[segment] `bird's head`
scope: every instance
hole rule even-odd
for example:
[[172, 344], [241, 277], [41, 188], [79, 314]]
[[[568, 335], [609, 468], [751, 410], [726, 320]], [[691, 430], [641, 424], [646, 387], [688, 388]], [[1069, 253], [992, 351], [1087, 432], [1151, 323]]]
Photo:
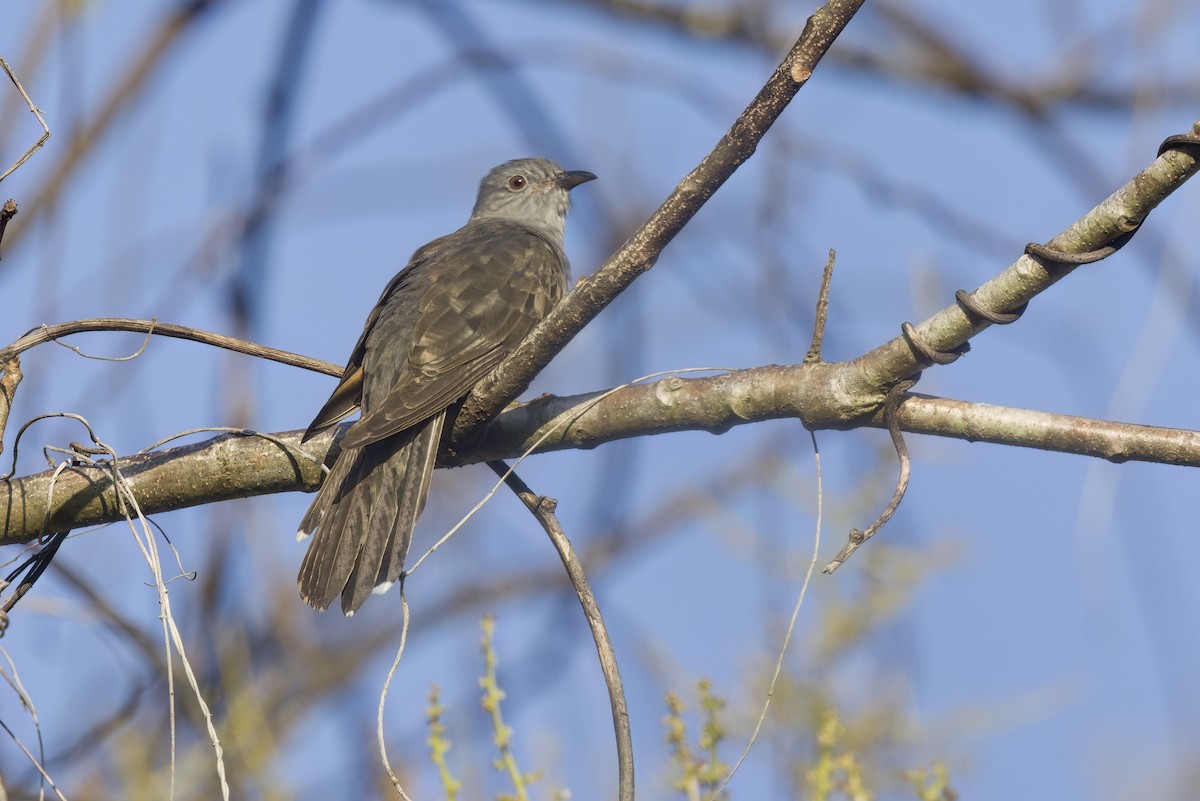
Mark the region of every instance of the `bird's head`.
[[477, 199], [471, 219], [496, 218], [510, 220], [543, 230], [561, 239], [567, 213], [570, 206], [569, 191], [576, 186], [596, 178], [594, 174], [584, 171], [566, 171], [549, 159], [537, 157], [513, 160], [493, 168], [481, 182]]

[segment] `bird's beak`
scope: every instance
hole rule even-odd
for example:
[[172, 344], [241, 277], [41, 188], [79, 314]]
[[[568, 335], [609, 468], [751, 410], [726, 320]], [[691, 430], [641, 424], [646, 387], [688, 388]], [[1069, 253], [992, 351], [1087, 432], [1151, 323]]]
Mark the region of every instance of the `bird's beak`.
[[569, 171], [564, 173], [558, 178], [556, 182], [559, 187], [568, 191], [579, 185], [589, 181], [595, 180], [598, 177], [592, 173], [585, 171]]

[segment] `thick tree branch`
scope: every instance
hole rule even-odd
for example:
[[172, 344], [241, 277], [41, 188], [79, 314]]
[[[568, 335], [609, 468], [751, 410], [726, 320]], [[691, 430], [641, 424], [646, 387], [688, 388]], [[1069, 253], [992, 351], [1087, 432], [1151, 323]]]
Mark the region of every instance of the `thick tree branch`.
[[[670, 378], [654, 383], [570, 397], [547, 397], [505, 411], [488, 426], [478, 447], [452, 464], [464, 464], [518, 456], [551, 431], [534, 452], [587, 448], [629, 437], [689, 430], [723, 433], [733, 426], [783, 418], [802, 418], [810, 428], [884, 427], [881, 415], [848, 424], [838, 415], [822, 419], [802, 414], [803, 407], [819, 393], [837, 392], [828, 382], [835, 365], [763, 366], [703, 379]], [[1130, 424], [925, 396], [911, 396], [898, 411], [901, 427], [909, 432], [1078, 454], [1117, 462], [1140, 461], [1200, 467], [1200, 432]], [[202, 443], [121, 459], [121, 469], [147, 515], [236, 498], [296, 490], [315, 491], [323, 477], [317, 463], [288, 450], [299, 447], [300, 430], [274, 435], [289, 447], [254, 435], [224, 435]], [[120, 520], [109, 469], [80, 465], [63, 471], [56, 481], [48, 529], [43, 530], [52, 470], [0, 483], [0, 544], [28, 541], [42, 534]], [[304, 450], [318, 461], [335, 455], [336, 441], [350, 423], [305, 443]], [[813, 405], [828, 408], [828, 400]]]
[[708, 155], [679, 185], [633, 236], [589, 278], [579, 284], [496, 370], [473, 390], [456, 419], [452, 435], [454, 442], [469, 442], [497, 412], [526, 389], [535, 375], [590, 321], [638, 277], [653, 266], [663, 249], [745, 160], [751, 158], [763, 136], [812, 74], [814, 68], [860, 7], [864, 0], [830, 0], [811, 16], [798, 40], [763, 88]]
[[[320, 483], [323, 473], [317, 464], [270, 440], [255, 436], [224, 435], [208, 441], [166, 450], [123, 458], [119, 465], [143, 512], [149, 514], [242, 497], [296, 490], [314, 491]], [[102, 465], [80, 465], [63, 470], [55, 480], [53, 470], [0, 483], [0, 544], [29, 541], [43, 534], [124, 520], [114, 489], [112, 470]], [[301, 432], [291, 432], [280, 437], [287, 445], [298, 446]], [[53, 486], [53, 501], [47, 518], [47, 499]]]
[[[1136, 232], [1152, 210], [1200, 170], [1200, 157], [1194, 147], [1164, 151], [1145, 169], [1073, 224], [1046, 243], [1046, 247], [1069, 254], [1079, 254], [1121, 244]], [[873, 395], [872, 408], [880, 405], [888, 387], [899, 380], [911, 377], [930, 364], [916, 354], [904, 335], [898, 337], [844, 365], [844, 371], [835, 379], [847, 394], [866, 400]], [[1013, 312], [1081, 266], [1068, 264], [1044, 265], [1030, 255], [1025, 255], [972, 293], [973, 302], [994, 313]], [[973, 336], [993, 325], [985, 319], [967, 313], [958, 303], [946, 307], [915, 327], [916, 335], [935, 351], [949, 353], [960, 350]], [[1192, 135], [1200, 135], [1200, 120], [1191, 129]]]
[[[571, 449], [586, 449], [619, 439], [683, 431], [703, 431], [720, 435], [734, 426], [776, 419], [801, 419], [811, 429], [845, 429], [863, 426], [886, 428], [881, 410], [868, 419], [849, 425], [837, 415], [817, 420], [802, 411], [817, 395], [836, 391], [828, 386], [828, 373], [819, 366], [761, 366], [703, 379], [668, 378], [658, 382], [623, 388], [598, 401], [603, 392], [566, 397], [545, 397], [504, 412], [489, 425], [477, 448], [449, 466], [512, 457], [536, 446], [534, 453]], [[921, 395], [912, 395], [899, 410], [898, 419], [904, 432], [1076, 454], [1117, 462], [1142, 461], [1200, 468], [1200, 431], [1156, 427]]]

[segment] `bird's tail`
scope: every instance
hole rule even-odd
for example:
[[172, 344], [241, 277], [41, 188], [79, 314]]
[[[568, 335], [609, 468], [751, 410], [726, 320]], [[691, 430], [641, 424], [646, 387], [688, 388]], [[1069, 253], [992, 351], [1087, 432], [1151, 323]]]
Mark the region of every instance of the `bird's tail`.
[[300, 534], [312, 534], [311, 543], [301, 565], [298, 580], [301, 597], [312, 606], [323, 611], [341, 594], [341, 608], [348, 616], [358, 609], [376, 587], [396, 581], [400, 577], [416, 520], [423, 509], [435, 463], [445, 416], [444, 412], [401, 433], [361, 447], [341, 452], [300, 525]]

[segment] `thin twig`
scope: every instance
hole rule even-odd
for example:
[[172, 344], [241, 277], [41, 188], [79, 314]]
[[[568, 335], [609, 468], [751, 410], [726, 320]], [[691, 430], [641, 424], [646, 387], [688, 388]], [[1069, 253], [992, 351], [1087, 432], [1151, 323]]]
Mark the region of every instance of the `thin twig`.
[[188, 340], [332, 376], [341, 376], [345, 367], [298, 354], [219, 334], [175, 324], [159, 322], [155, 319], [141, 320], [122, 318], [94, 318], [67, 322], [50, 326], [46, 325], [33, 329], [0, 351], [0, 363], [36, 346], [72, 334], [95, 331], [127, 331]]
[[8, 726], [0, 718], [0, 725], [10, 736], [38, 772], [44, 781], [48, 783], [57, 796], [62, 801], [68, 801], [37, 759], [16, 736]]
[[54, 343], [73, 352], [83, 358], [91, 360], [118, 362], [125, 362], [135, 360], [144, 353], [150, 342], [156, 320], [152, 319], [151, 324], [140, 346], [131, 354], [124, 356], [108, 357], [85, 353], [80, 347], [64, 342], [59, 339], [52, 340]]
[[[214, 754], [216, 771], [222, 800], [228, 801], [230, 793], [221, 743], [216, 731], [212, 713], [203, 695], [172, 612], [167, 584], [164, 580], [156, 542], [131, 486], [118, 467], [115, 451], [97, 439], [93, 433], [92, 438], [97, 445], [106, 449], [114, 479], [114, 483], [120, 493], [125, 520], [153, 575], [161, 611], [159, 616], [162, 622], [167, 667], [171, 739], [170, 792], [169, 797], [173, 799], [176, 776], [176, 765], [173, 661], [170, 656], [172, 645], [179, 657], [183, 671], [202, 715]], [[133, 522], [136, 516], [138, 526]]]
[[[797, 619], [813, 575], [818, 557], [821, 538], [823, 507], [823, 481], [819, 449], [815, 432], [809, 431], [810, 437], [813, 445], [816, 477], [816, 515], [813, 548], [808, 568], [803, 581], [779, 652], [774, 670], [760, 714], [745, 748], [716, 791], [710, 795], [707, 801], [716, 801], [721, 795], [747, 757], [758, 737], [769, 709], [770, 703], [774, 695]], [[832, 264], [832, 250], [831, 258], [827, 266]]]
[[905, 392], [917, 383], [914, 381], [902, 381], [891, 388], [884, 405], [884, 416], [899, 462], [899, 475], [892, 499], [884, 510], [874, 522], [862, 532], [856, 528], [851, 530], [847, 544], [823, 570], [827, 575], [833, 572], [843, 563], [867, 540], [886, 524], [894, 514], [905, 495], [910, 475], [911, 462], [898, 419], [898, 409], [907, 398]]
[[480, 702], [481, 708], [489, 715], [493, 738], [493, 744], [499, 754], [493, 761], [493, 766], [497, 771], [506, 773], [513, 787], [513, 793], [500, 796], [509, 801], [530, 801], [528, 789], [534, 777], [522, 772], [513, 749], [513, 729], [504, 723], [502, 705], [505, 694], [497, 680], [498, 658], [495, 645], [495, 617], [487, 613], [480, 622], [481, 632], [480, 644], [484, 665], [483, 675], [478, 683], [483, 692]]
[[[7, 74], [25, 101], [29, 109], [34, 115], [43, 129], [43, 133], [35, 143], [12, 165], [4, 173], [0, 174], [0, 181], [2, 181], [28, 160], [35, 152], [41, 148], [50, 137], [50, 130], [43, 117], [39, 108], [35, 105], [8, 63], [0, 56], [0, 66]], [[0, 235], [2, 235], [2, 227], [0, 227]]]
[[805, 364], [819, 363], [823, 361], [822, 355], [823, 341], [827, 319], [829, 295], [836, 255], [835, 249], [830, 248], [823, 272], [816, 307], [813, 336], [811, 345], [804, 359]]
[[387, 674], [380, 693], [377, 715], [377, 738], [382, 764], [391, 782], [400, 796], [405, 801], [412, 801], [404, 790], [390, 763], [387, 753], [386, 740], [384, 733], [384, 714], [386, 700], [391, 682], [399, 666], [406, 646], [410, 620], [410, 610], [404, 591], [402, 580], [399, 592], [402, 609], [402, 626], [399, 644], [392, 664]]
[[544, 528], [560, 557], [578, 597], [594, 639], [609, 694], [617, 749], [619, 801], [634, 801], [634, 763], [628, 709], [613, 647], [585, 572], [555, 514], [556, 500], [535, 494], [503, 461], [491, 461], [487, 464], [513, 491]]
[[[29, 713], [36, 733], [38, 748], [38, 762], [42, 765], [46, 764], [45, 747], [40, 722], [33, 699], [24, 686], [20, 678], [15, 662], [5, 649], [0, 648], [0, 653], [8, 665], [9, 670], [5, 671], [0, 668], [5, 680], [13, 690], [20, 702], [22, 707]], [[40, 778], [39, 799], [44, 793], [45, 776]]]
[[[87, 431], [93, 447], [73, 446], [71, 460], [61, 461], [56, 468], [56, 474], [74, 462], [83, 461], [95, 464], [108, 472], [117, 494], [117, 510], [128, 526], [153, 575], [161, 611], [159, 615], [163, 630], [170, 724], [170, 797], [174, 798], [176, 751], [175, 744], [174, 678], [171, 651], [174, 647], [205, 722], [208, 735], [213, 749], [222, 798], [228, 801], [229, 793], [222, 748], [214, 725], [211, 711], [204, 698], [171, 610], [169, 595], [162, 571], [157, 545], [131, 484], [121, 471], [115, 450], [99, 439], [91, 425], [84, 417], [71, 413], [60, 413], [52, 416], [68, 417], [81, 423]], [[49, 511], [42, 526], [44, 531], [49, 528]], [[105, 456], [105, 460], [97, 465], [92, 456]], [[53, 500], [47, 498], [47, 510], [53, 507]], [[28, 422], [18, 435], [28, 428]], [[54, 492], [52, 482], [48, 492]]]

